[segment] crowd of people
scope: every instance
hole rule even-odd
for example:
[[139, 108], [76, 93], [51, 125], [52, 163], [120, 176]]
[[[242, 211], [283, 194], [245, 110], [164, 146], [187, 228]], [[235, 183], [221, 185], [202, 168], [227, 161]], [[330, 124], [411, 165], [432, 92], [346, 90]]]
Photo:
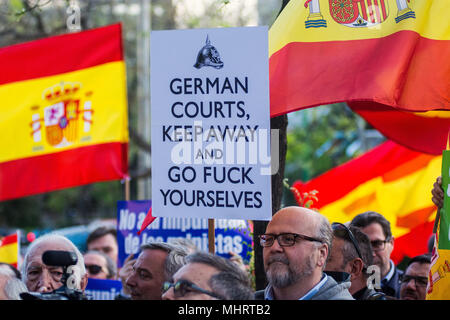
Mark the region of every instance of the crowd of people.
[[[137, 257], [130, 255], [118, 271], [117, 265], [118, 257], [117, 231], [113, 228], [100, 227], [91, 233], [87, 240], [87, 249], [84, 254], [65, 236], [49, 233], [38, 238], [27, 248], [20, 271], [8, 264], [0, 263], [0, 299], [9, 300], [42, 297], [69, 289], [82, 295], [90, 278], [103, 279], [119, 279], [122, 283], [122, 289], [114, 299], [147, 300], [255, 300], [425, 300], [431, 259], [430, 253], [410, 258], [405, 270], [400, 270], [391, 259], [394, 243], [390, 223], [382, 214], [371, 211], [360, 213], [347, 223], [330, 223], [327, 218], [315, 210], [293, 206], [283, 208], [274, 214], [265, 231], [259, 238], [263, 253], [263, 262], [268, 285], [262, 290], [255, 291], [246, 268], [241, 259], [230, 259], [198, 250], [188, 239], [169, 243], [161, 242], [150, 242], [143, 244]], [[72, 266], [70, 274], [61, 266], [46, 264], [43, 254], [52, 250], [70, 252], [76, 255], [76, 264]], [[438, 208], [442, 207], [444, 195], [439, 177], [432, 191], [432, 200]]]

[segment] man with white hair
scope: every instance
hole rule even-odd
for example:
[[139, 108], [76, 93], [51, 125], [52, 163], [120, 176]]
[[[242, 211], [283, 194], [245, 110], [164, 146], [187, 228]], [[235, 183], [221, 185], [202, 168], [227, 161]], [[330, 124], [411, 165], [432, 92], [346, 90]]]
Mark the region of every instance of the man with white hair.
[[23, 281], [30, 292], [49, 293], [61, 287], [64, 284], [61, 282], [63, 274], [63, 268], [59, 266], [52, 266], [44, 264], [42, 259], [43, 253], [49, 250], [68, 251], [74, 252], [77, 257], [77, 263], [71, 268], [73, 271], [71, 277], [74, 277], [75, 281], [69, 283], [75, 287], [69, 288], [84, 291], [87, 285], [88, 279], [85, 268], [83, 256], [76, 246], [67, 238], [61, 235], [55, 234], [47, 234], [33, 241], [27, 250], [22, 266], [22, 277]]
[[10, 265], [5, 263], [0, 263], [0, 300], [20, 300], [20, 293], [28, 291], [20, 278], [20, 274], [17, 269]]

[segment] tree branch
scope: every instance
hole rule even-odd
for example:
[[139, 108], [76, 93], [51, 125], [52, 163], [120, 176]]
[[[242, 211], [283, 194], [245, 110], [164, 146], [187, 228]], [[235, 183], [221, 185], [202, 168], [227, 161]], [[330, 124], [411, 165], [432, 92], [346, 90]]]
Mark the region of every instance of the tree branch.
[[150, 154], [151, 154], [151, 145], [138, 133], [132, 128], [130, 126], [129, 131], [130, 137], [137, 146], [142, 149], [146, 152]]

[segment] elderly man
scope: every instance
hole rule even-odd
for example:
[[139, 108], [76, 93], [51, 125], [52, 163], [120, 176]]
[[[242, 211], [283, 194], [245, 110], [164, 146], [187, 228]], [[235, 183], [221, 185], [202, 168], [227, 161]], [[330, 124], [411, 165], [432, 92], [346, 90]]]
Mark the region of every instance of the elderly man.
[[176, 272], [173, 277], [173, 282], [165, 282], [163, 287], [164, 293], [162, 297], [165, 300], [211, 300], [215, 299], [224, 300], [253, 300], [253, 292], [250, 280], [246, 272], [242, 270], [238, 264], [227, 259], [205, 252], [197, 252], [190, 255], [185, 259], [187, 263]]
[[33, 241], [27, 250], [22, 266], [22, 279], [26, 286], [29, 292], [50, 293], [63, 286], [62, 279], [64, 269], [60, 266], [45, 265], [42, 258], [44, 252], [50, 250], [63, 251], [67, 251], [75, 253], [77, 258], [77, 263], [70, 268], [72, 272], [70, 276], [73, 277], [70, 282], [71, 289], [78, 290], [83, 292], [87, 285], [88, 280], [84, 264], [83, 256], [76, 246], [67, 238], [61, 235], [55, 234], [47, 234]]
[[286, 207], [277, 212], [267, 226], [266, 233], [260, 236], [260, 243], [263, 248], [264, 269], [269, 283], [264, 291], [255, 292], [255, 299], [281, 300], [354, 300], [348, 290], [350, 282], [337, 283], [334, 279], [323, 272], [332, 240], [332, 229], [327, 219], [318, 212], [302, 207]]
[[426, 296], [426, 292], [428, 281], [428, 276], [431, 262], [431, 258], [429, 254], [425, 254], [414, 257], [410, 260], [404, 274], [403, 274], [401, 278], [400, 295], [400, 300], [425, 300]]
[[390, 258], [392, 252], [394, 247], [394, 238], [392, 234], [389, 221], [382, 215], [376, 212], [368, 211], [355, 216], [351, 222], [351, 225], [358, 227], [368, 236], [371, 243], [374, 254], [373, 257], [373, 264], [377, 265], [380, 269], [381, 281], [381, 291], [387, 295], [392, 297], [399, 298], [400, 278], [404, 271], [398, 269]]
[[133, 265], [131, 272], [126, 280], [126, 285], [133, 300], [161, 300], [161, 295], [164, 282], [170, 280], [175, 272], [185, 264], [185, 258], [189, 252], [185, 246], [174, 245], [161, 242], [151, 242], [142, 245], [140, 249], [141, 253]]

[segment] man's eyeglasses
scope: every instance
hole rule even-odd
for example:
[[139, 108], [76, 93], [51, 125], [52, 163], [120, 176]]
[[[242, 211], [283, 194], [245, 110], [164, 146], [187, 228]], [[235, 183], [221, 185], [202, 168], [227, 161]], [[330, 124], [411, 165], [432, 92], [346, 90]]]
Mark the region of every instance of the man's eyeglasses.
[[362, 257], [361, 251], [357, 241], [353, 234], [349, 228], [343, 224], [338, 222], [334, 222], [333, 224], [332, 222], [332, 228], [337, 236], [341, 238], [349, 238], [352, 243], [354, 247], [355, 248], [359, 258], [364, 261]]
[[98, 265], [93, 264], [91, 265], [85, 265], [85, 268], [88, 270], [89, 274], [96, 275], [102, 271], [105, 271], [106, 274], [106, 272], [103, 267], [102, 267]]
[[260, 244], [263, 247], [268, 247], [272, 246], [275, 240], [276, 239], [281, 247], [287, 247], [292, 246], [296, 243], [297, 239], [301, 239], [306, 241], [317, 242], [323, 243], [323, 241], [319, 239], [299, 234], [293, 233], [282, 233], [277, 235], [273, 234], [264, 234], [259, 236]]
[[385, 240], [377, 240], [371, 241], [371, 243], [373, 251], [381, 251], [385, 249], [385, 244], [391, 240], [387, 239]]
[[199, 292], [210, 296], [220, 300], [226, 300], [222, 297], [214, 293], [201, 288], [193, 283], [187, 280], [182, 279], [174, 283], [168, 282], [164, 282], [163, 287], [163, 293], [167, 292], [172, 286], [174, 291], [174, 296], [177, 298], [184, 297], [187, 293], [192, 292]]
[[402, 284], [407, 284], [412, 280], [414, 280], [415, 286], [419, 287], [423, 287], [427, 286], [428, 282], [428, 278], [426, 277], [418, 276], [402, 275], [400, 280]]

